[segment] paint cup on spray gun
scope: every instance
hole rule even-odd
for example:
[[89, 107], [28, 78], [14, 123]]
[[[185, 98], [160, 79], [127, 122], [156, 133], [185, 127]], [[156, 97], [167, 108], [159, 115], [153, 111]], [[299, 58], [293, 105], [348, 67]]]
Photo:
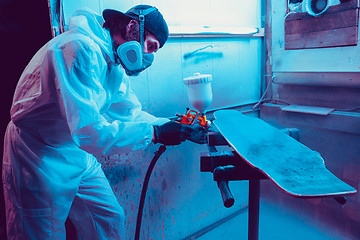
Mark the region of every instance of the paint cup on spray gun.
[[184, 78], [184, 83], [187, 88], [188, 98], [191, 104], [194, 108], [198, 110], [200, 115], [198, 119], [200, 121], [200, 125], [206, 125], [207, 123], [205, 115], [205, 111], [210, 105], [212, 101], [212, 91], [211, 87], [212, 75], [206, 74], [195, 73], [194, 76]]
[[206, 109], [209, 107], [212, 101], [212, 91], [211, 87], [212, 75], [208, 74], [205, 74], [195, 73], [194, 76], [184, 78], [184, 83], [186, 86], [189, 100], [192, 106], [200, 112], [200, 114], [204, 114]]

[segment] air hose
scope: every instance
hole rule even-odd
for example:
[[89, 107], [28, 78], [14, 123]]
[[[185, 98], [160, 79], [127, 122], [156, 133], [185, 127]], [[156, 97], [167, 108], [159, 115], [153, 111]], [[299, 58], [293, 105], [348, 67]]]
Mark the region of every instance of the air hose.
[[140, 234], [142, 217], [144, 204], [148, 185], [152, 171], [157, 161], [161, 155], [165, 152], [166, 148], [166, 146], [165, 145], [161, 145], [158, 150], [153, 154], [155, 154], [147, 170], [143, 184], [141, 193], [140, 198], [138, 212], [136, 224], [135, 239], [135, 240], [139, 240]]

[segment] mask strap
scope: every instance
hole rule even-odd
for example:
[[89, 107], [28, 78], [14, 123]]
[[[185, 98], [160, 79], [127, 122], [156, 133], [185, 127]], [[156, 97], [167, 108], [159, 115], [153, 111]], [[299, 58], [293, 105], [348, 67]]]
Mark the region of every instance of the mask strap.
[[144, 33], [145, 15], [146, 15], [154, 11], [157, 11], [157, 8], [153, 7], [143, 10], [135, 10], [135, 9], [131, 11], [133, 13], [139, 16], [140, 26], [140, 43], [142, 50], [143, 53], [144, 51]]
[[120, 59], [117, 52], [117, 48], [119, 47], [117, 41], [114, 40], [111, 34], [110, 35], [112, 43], [112, 48], [115, 60], [116, 65], [117, 64], [120, 64]]
[[140, 9], [139, 13], [140, 29], [140, 43], [142, 50], [143, 53], [144, 51], [144, 28], [145, 16], [142, 9], [141, 11]]

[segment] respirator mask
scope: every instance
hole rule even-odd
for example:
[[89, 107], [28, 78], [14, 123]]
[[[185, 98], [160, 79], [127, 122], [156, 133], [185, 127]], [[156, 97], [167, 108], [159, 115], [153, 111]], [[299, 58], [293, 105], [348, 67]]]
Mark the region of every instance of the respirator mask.
[[140, 44], [136, 41], [130, 41], [123, 44], [118, 47], [116, 51], [118, 57], [128, 76], [136, 76], [151, 65], [154, 59], [154, 53], [144, 53], [144, 31], [145, 15], [146, 15], [153, 11], [157, 10], [155, 7], [143, 10], [139, 10], [132, 12], [139, 16], [140, 28]]
[[151, 65], [154, 59], [154, 54], [150, 53], [143, 53], [143, 48], [138, 42], [134, 41], [124, 43], [117, 48], [117, 54], [119, 58], [121, 63], [125, 70], [127, 75], [130, 76], [135, 76], [137, 75]]

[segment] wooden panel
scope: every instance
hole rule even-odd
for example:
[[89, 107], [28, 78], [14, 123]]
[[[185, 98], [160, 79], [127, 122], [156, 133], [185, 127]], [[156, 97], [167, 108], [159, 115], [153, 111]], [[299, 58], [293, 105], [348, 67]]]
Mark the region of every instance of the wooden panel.
[[299, 85], [322, 86], [328, 86], [360, 88], [360, 72], [274, 72], [275, 77], [274, 82], [276, 84], [286, 84]]
[[[351, 9], [358, 8], [359, 8], [359, 1], [357, 0], [350, 0], [352, 1], [345, 2], [338, 5], [332, 6], [329, 7], [327, 11], [326, 9], [326, 13], [316, 17], [322, 17], [327, 14], [332, 13], [334, 13]], [[314, 18], [305, 12], [301, 12], [303, 13], [293, 13], [288, 15], [286, 19], [286, 21], [289, 21], [298, 19], [309, 18]]]
[[301, 19], [297, 19], [290, 21], [286, 21], [285, 28], [285, 33], [286, 35], [312, 32], [328, 30], [336, 29], [341, 28], [354, 27], [358, 25], [358, 9], [351, 9], [349, 10], [342, 11], [335, 14], [326, 14], [321, 17], [312, 17], [312, 16]]
[[360, 101], [359, 92], [360, 94], [360, 72], [336, 72], [332, 73], [310, 72], [274, 72], [275, 78], [271, 89], [273, 94], [271, 98], [277, 100], [281, 103], [302, 105], [307, 106], [314, 106], [332, 108], [345, 111], [359, 111]]
[[316, 48], [330, 47], [345, 46], [356, 46], [358, 40], [357, 35], [358, 37], [358, 26], [354, 27], [344, 28], [329, 30], [315, 32], [294, 34], [289, 35], [285, 35], [285, 50], [295, 49]]
[[313, 17], [306, 13], [300, 13], [290, 14], [285, 21], [285, 50], [296, 49], [321, 48], [326, 47], [351, 46], [357, 45], [358, 39], [358, 33], [359, 11], [358, 0], [354, 0], [342, 4], [330, 7], [326, 12], [319, 16]]

